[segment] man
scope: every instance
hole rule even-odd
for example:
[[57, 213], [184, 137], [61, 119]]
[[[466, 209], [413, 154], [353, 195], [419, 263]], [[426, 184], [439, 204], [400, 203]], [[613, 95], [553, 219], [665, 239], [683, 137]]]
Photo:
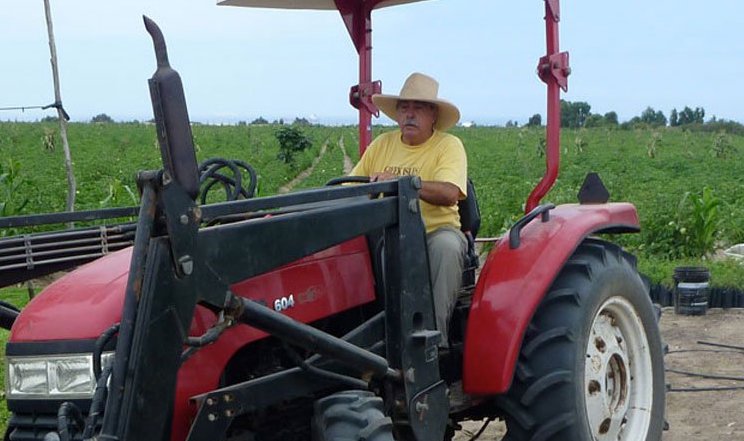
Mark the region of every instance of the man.
[[418, 175], [422, 181], [422, 187], [419, 192], [422, 218], [426, 228], [428, 252], [437, 328], [442, 334], [441, 346], [448, 347], [448, 323], [461, 282], [467, 240], [461, 231], [457, 202], [466, 197], [467, 159], [462, 143], [458, 138], [444, 132], [458, 122], [460, 114], [456, 106], [438, 97], [438, 82], [431, 77], [418, 73], [413, 73], [406, 80], [399, 95], [372, 95], [372, 101], [381, 111], [398, 123], [399, 129], [379, 136], [370, 145], [350, 175], [369, 176], [372, 182], [395, 179], [404, 175]]

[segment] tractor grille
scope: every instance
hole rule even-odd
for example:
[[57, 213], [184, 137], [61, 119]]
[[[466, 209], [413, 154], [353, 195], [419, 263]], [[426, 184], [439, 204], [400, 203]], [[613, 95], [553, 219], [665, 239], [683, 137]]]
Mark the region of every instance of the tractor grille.
[[[57, 416], [53, 414], [13, 414], [8, 423], [8, 433], [5, 438], [11, 441], [43, 441], [46, 434], [50, 432], [57, 432]], [[82, 441], [82, 433], [75, 432], [70, 441]]]

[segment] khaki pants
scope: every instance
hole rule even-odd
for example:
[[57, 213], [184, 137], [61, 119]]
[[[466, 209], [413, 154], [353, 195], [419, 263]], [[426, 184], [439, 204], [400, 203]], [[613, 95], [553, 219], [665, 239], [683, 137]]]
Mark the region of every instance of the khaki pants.
[[465, 254], [467, 250], [467, 240], [461, 230], [450, 227], [442, 227], [427, 235], [427, 243], [436, 322], [437, 329], [441, 332], [442, 336], [440, 347], [448, 347], [448, 323], [461, 285]]

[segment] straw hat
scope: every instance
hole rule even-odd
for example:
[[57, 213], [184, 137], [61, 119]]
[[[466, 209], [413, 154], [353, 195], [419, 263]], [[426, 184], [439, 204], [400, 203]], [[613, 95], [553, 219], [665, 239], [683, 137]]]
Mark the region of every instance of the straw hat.
[[397, 113], [396, 108], [399, 100], [407, 100], [427, 102], [438, 106], [438, 117], [434, 126], [436, 129], [444, 131], [454, 126], [459, 121], [460, 113], [457, 107], [448, 101], [437, 98], [439, 85], [435, 79], [426, 75], [419, 73], [413, 73], [406, 80], [398, 96], [394, 95], [374, 94], [372, 98], [373, 103], [384, 113], [393, 120], [397, 119]]

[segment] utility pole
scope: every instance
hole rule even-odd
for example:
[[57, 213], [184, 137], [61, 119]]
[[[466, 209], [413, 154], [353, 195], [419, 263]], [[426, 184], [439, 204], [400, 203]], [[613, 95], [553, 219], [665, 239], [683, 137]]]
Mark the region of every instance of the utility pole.
[[50, 52], [51, 56], [50, 61], [52, 66], [55, 94], [55, 106], [57, 110], [60, 127], [60, 135], [62, 140], [65, 159], [65, 166], [68, 184], [68, 190], [66, 204], [66, 211], [70, 212], [74, 211], [74, 207], [76, 190], [76, 183], [74, 175], [70, 150], [67, 135], [67, 124], [66, 115], [63, 109], [60, 88], [56, 49], [49, 0], [44, 0], [44, 4], [47, 24]]

